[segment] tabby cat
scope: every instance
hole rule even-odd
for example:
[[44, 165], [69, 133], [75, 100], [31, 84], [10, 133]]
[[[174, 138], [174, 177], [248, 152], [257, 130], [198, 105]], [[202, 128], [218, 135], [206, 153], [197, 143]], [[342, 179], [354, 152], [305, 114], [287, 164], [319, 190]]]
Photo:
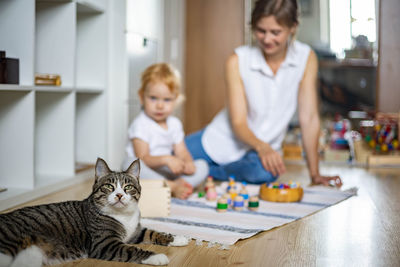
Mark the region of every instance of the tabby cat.
[[142, 242], [168, 246], [183, 246], [188, 244], [188, 239], [182, 236], [174, 236], [170, 234], [162, 233], [140, 227], [140, 212], [138, 208], [138, 202], [141, 192], [139, 181], [140, 162], [135, 160], [125, 172], [114, 172], [110, 170], [106, 162], [99, 158], [96, 163], [95, 170], [95, 180], [91, 195], [82, 201], [70, 201], [22, 208], [6, 214], [0, 214], [0, 266], [40, 266], [44, 264], [55, 264], [67, 261], [84, 258], [92, 258], [111, 261], [130, 262], [154, 265], [167, 265], [169, 261], [166, 255], [140, 249], [132, 245]]

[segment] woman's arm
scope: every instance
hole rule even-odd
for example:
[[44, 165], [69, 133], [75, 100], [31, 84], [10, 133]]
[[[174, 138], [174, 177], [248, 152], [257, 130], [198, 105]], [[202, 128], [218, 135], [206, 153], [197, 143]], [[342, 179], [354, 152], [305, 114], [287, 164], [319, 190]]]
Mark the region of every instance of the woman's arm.
[[144, 141], [138, 138], [132, 139], [132, 143], [136, 156], [142, 160], [148, 167], [155, 169], [164, 166], [168, 166], [171, 171], [175, 174], [179, 174], [183, 172], [184, 168], [184, 164], [182, 160], [178, 158], [171, 155], [159, 156], [154, 156], [150, 155], [149, 144]]
[[264, 142], [255, 136], [255, 135], [249, 128], [247, 122], [247, 103], [243, 83], [240, 76], [239, 67], [238, 56], [234, 54], [228, 58], [226, 65], [226, 80], [227, 86], [228, 108], [231, 123], [234, 133], [240, 140], [256, 150], [265, 169], [271, 172], [274, 176], [282, 174], [285, 170], [282, 158], [279, 153], [272, 149], [269, 144]]
[[315, 53], [311, 49], [309, 56], [303, 78], [300, 84], [298, 97], [299, 117], [302, 135], [303, 144], [307, 157], [307, 164], [312, 182], [316, 184], [320, 184], [329, 185], [330, 180], [333, 180], [339, 187], [341, 184], [341, 179], [337, 176], [330, 177], [326, 176], [321, 176], [319, 172], [319, 166], [318, 147], [320, 128], [320, 122], [318, 108], [317, 81], [318, 61]]

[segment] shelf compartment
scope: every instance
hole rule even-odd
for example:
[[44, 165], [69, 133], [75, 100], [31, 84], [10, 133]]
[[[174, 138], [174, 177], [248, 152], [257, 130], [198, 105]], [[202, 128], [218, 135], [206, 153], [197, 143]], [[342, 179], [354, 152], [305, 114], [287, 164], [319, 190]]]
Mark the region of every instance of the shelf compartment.
[[0, 187], [8, 187], [32, 189], [34, 186], [33, 180], [34, 164], [34, 101], [35, 96], [33, 92], [0, 91], [0, 148]]
[[36, 25], [35, 48], [36, 53], [35, 68], [35, 73], [48, 74], [59, 74], [61, 77], [62, 87], [73, 87], [75, 83], [75, 72], [74, 74], [75, 59], [76, 25], [76, 3], [72, 2], [36, 2]]
[[106, 3], [104, 0], [76, 0], [77, 6], [77, 12], [80, 13], [95, 13], [93, 14], [103, 13], [105, 9]]
[[105, 157], [106, 143], [106, 127], [105, 96], [104, 94], [82, 93], [76, 93], [76, 126], [75, 131], [76, 140], [75, 147], [76, 155], [75, 153], [76, 162], [82, 164], [94, 164], [98, 157]]
[[77, 31], [76, 54], [76, 87], [92, 87], [103, 88], [106, 86], [107, 78], [107, 36], [102, 29], [106, 28], [107, 22], [107, 18], [105, 14], [95, 14], [77, 13]]
[[74, 140], [75, 92], [64, 93], [44, 92], [36, 92], [36, 116], [35, 139], [35, 177], [54, 177], [54, 179], [62, 179], [74, 175]]
[[0, 17], [0, 50], [6, 50], [6, 57], [11, 58], [18, 58], [20, 70], [19, 75], [20, 84], [25, 85], [33, 85], [33, 79], [34, 75], [33, 71], [34, 61], [34, 38], [35, 12], [34, 14], [35, 6], [35, 1], [15, 0], [0, 0], [0, 7], [1, 12]]

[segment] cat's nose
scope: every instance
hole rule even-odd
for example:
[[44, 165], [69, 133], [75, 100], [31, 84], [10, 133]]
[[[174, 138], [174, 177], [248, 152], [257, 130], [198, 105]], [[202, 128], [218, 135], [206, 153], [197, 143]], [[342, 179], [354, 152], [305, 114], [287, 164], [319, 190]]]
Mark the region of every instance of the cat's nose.
[[119, 193], [115, 195], [117, 196], [115, 197], [119, 197], [117, 198], [120, 199], [124, 196], [123, 195]]

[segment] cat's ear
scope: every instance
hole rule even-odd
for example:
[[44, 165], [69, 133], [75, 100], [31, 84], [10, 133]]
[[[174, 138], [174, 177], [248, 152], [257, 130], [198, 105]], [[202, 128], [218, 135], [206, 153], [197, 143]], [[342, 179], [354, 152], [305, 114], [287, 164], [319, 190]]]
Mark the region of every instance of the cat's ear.
[[131, 164], [125, 172], [132, 176], [137, 177], [135, 178], [139, 179], [140, 167], [140, 161], [141, 160], [137, 159], [136, 160], [131, 163]]
[[108, 166], [106, 162], [101, 158], [98, 158], [96, 163], [95, 170], [95, 174], [96, 180], [99, 179], [99, 178], [111, 173], [111, 171]]

